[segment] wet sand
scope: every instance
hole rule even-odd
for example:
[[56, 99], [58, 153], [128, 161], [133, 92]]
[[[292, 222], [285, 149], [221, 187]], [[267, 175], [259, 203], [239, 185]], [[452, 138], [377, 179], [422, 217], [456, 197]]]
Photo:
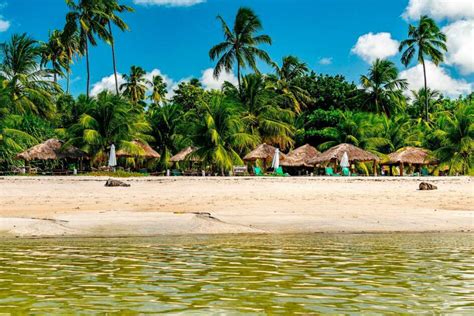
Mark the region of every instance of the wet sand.
[[[470, 177], [408, 178], [328, 178], [324, 177], [304, 178], [216, 178], [154, 177], [121, 179], [132, 186], [127, 188], [117, 187], [111, 188], [103, 187], [107, 178], [87, 177], [0, 177], [0, 236], [140, 236], [193, 234], [288, 233], [437, 232], [474, 231], [474, 186]], [[439, 186], [437, 191], [418, 191], [420, 181], [427, 181]]]

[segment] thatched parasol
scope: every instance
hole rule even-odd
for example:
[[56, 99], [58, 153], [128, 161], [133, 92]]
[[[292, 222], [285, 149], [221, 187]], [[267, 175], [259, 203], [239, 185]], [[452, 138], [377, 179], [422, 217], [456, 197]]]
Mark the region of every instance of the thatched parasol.
[[[244, 157], [243, 160], [248, 162], [252, 161], [261, 160], [268, 161], [272, 161], [277, 148], [274, 147], [265, 143], [263, 143]], [[286, 159], [286, 155], [281, 153], [280, 154], [280, 160], [282, 161]]]
[[380, 160], [379, 157], [369, 152], [350, 144], [343, 143], [343, 144], [338, 145], [331, 148], [319, 155], [309, 161], [308, 163], [313, 165], [328, 162], [341, 161], [342, 157], [346, 151], [351, 162], [356, 161], [362, 162], [373, 161], [377, 162]]
[[312, 167], [312, 165], [308, 162], [315, 157], [321, 153], [314, 147], [308, 144], [306, 144], [294, 150], [287, 154], [285, 160], [281, 162], [281, 165], [287, 167]]
[[57, 139], [50, 139], [40, 144], [36, 145], [25, 151], [21, 153], [16, 156], [17, 159], [21, 159], [26, 161], [39, 160], [51, 160], [68, 159], [72, 159], [87, 158], [86, 153], [77, 148], [73, 146], [69, 146], [63, 149], [64, 142]]
[[123, 149], [117, 151], [116, 156], [119, 157], [141, 157], [149, 159], [158, 159], [160, 158], [160, 154], [158, 153], [147, 144], [139, 140], [135, 140], [131, 142], [135, 145], [138, 146], [143, 150], [142, 154], [131, 154], [127, 152]]
[[189, 156], [194, 153], [197, 149], [198, 148], [190, 146], [185, 148], [175, 155], [170, 158], [170, 161], [173, 162], [179, 162], [188, 160], [191, 161], [195, 161], [193, 162], [199, 161], [199, 158], [191, 156], [190, 158]]
[[429, 150], [421, 148], [413, 147], [404, 147], [395, 152], [388, 155], [388, 162], [385, 164], [405, 164], [422, 165], [437, 164], [436, 160], [431, 158]]

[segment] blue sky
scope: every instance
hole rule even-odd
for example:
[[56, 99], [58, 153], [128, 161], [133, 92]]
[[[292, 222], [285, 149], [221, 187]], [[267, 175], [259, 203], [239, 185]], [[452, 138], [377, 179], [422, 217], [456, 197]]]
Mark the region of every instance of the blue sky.
[[[293, 54], [299, 57], [318, 73], [342, 74], [350, 80], [358, 81], [359, 76], [367, 71], [368, 63], [376, 57], [386, 57], [396, 62], [414, 89], [420, 85], [420, 71], [416, 66], [406, 70], [400, 64], [395, 48], [406, 35], [408, 23], [414, 23], [418, 14], [431, 14], [454, 40], [448, 43], [453, 52], [441, 69], [432, 69], [432, 82], [437, 89], [454, 96], [472, 91], [474, 79], [474, 57], [469, 56], [473, 50], [474, 34], [474, 4], [469, 0], [454, 0], [448, 5], [441, 0], [382, 1], [378, 0], [355, 1], [349, 0], [143, 0], [123, 0], [122, 2], [133, 6], [137, 12], [123, 15], [131, 29], [130, 33], [116, 33], [118, 69], [121, 73], [128, 72], [131, 65], [138, 65], [150, 72], [165, 74], [170, 86], [191, 77], [201, 78], [207, 87], [217, 87], [219, 83], [210, 78], [209, 73], [214, 64], [208, 57], [209, 48], [223, 39], [220, 26], [215, 17], [220, 14], [231, 24], [239, 6], [249, 6], [260, 16], [264, 26], [264, 32], [272, 37], [273, 45], [266, 48], [274, 60], [280, 61], [283, 56]], [[63, 28], [67, 7], [64, 0], [0, 0], [0, 41], [8, 40], [11, 34], [27, 32], [37, 40], [46, 40], [49, 30]], [[96, 89], [109, 87], [112, 68], [110, 57], [110, 48], [106, 45], [100, 45], [91, 50], [92, 83], [98, 83]], [[77, 94], [85, 91], [84, 61], [78, 60], [73, 69], [72, 93]], [[233, 80], [232, 75], [228, 75], [224, 79]], [[270, 70], [267, 66], [262, 66], [262, 70]]]

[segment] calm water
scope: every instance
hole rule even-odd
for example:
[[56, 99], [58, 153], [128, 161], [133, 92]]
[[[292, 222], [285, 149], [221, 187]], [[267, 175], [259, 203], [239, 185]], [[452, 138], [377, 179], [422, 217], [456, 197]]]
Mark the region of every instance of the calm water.
[[341, 235], [170, 237], [132, 239], [0, 240], [0, 312], [60, 313], [89, 312], [145, 313], [150, 312], [209, 314], [319, 313], [372, 312], [416, 313], [421, 311], [465, 314], [474, 313], [474, 235], [462, 234], [392, 234], [388, 235]]

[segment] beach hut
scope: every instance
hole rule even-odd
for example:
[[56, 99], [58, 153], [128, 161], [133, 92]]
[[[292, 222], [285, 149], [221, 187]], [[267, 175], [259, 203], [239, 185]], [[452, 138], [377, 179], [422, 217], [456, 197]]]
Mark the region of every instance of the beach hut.
[[314, 166], [308, 162], [314, 158], [321, 153], [314, 147], [308, 144], [306, 144], [292, 151], [287, 154], [285, 160], [281, 162], [281, 166], [285, 167], [302, 168], [311, 168]]
[[148, 159], [158, 159], [160, 158], [160, 154], [155, 151], [152, 147], [145, 143], [139, 140], [133, 140], [132, 144], [140, 148], [140, 152], [139, 153], [131, 154], [125, 150], [123, 149], [117, 151], [116, 156], [119, 157], [131, 158], [132, 157], [138, 157]]
[[388, 155], [388, 160], [383, 162], [382, 165], [386, 165], [390, 166], [390, 175], [394, 175], [393, 174], [391, 166], [395, 165], [399, 166], [400, 172], [400, 176], [403, 176], [405, 166], [410, 165], [418, 167], [420, 173], [423, 166], [438, 164], [437, 161], [431, 157], [430, 151], [426, 149], [415, 147], [405, 147], [400, 149], [395, 152]]
[[315, 165], [319, 164], [328, 163], [333, 163], [336, 167], [340, 162], [346, 152], [350, 163], [357, 162], [373, 162], [373, 171], [376, 175], [376, 164], [380, 161], [379, 157], [369, 152], [350, 144], [344, 143], [333, 147], [318, 155], [314, 158], [309, 161], [309, 164]]
[[[259, 160], [263, 161], [263, 166], [265, 170], [267, 165], [267, 164], [271, 164], [275, 155], [277, 148], [272, 146], [265, 143], [264, 143], [260, 145], [255, 149], [247, 154], [243, 159], [245, 162], [250, 163], [255, 163]], [[280, 163], [282, 163], [285, 159], [286, 161], [286, 155], [282, 153], [279, 153]]]
[[34, 146], [21, 153], [16, 156], [17, 159], [24, 160], [26, 165], [33, 161], [37, 161], [70, 160], [78, 161], [81, 165], [83, 159], [88, 159], [87, 154], [81, 150], [73, 146], [64, 147], [64, 142], [60, 140], [56, 139], [49, 139], [44, 142]]

